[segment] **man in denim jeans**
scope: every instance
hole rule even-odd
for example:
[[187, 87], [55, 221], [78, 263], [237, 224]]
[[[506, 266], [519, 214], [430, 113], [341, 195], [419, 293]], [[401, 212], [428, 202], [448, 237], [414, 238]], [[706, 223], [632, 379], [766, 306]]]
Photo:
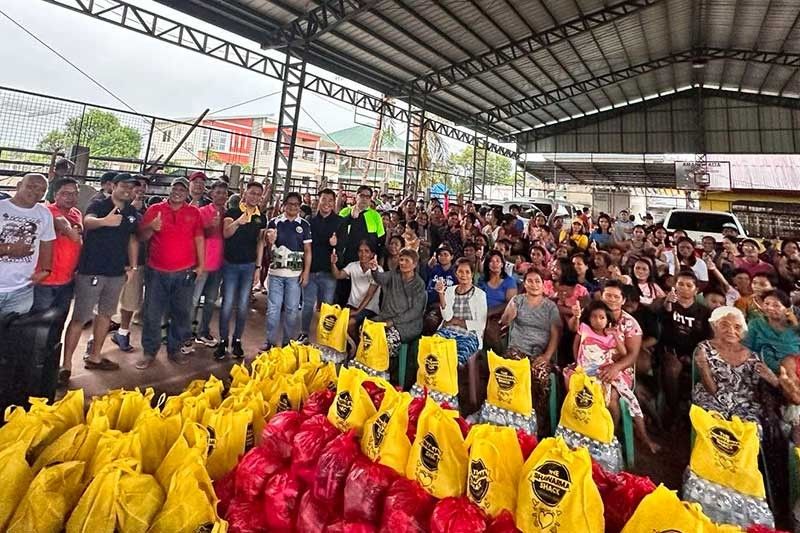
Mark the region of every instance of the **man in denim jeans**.
[[217, 360], [225, 359], [229, 338], [229, 324], [235, 306], [237, 311], [234, 333], [231, 343], [232, 353], [235, 358], [244, 358], [244, 353], [241, 341], [249, 309], [249, 298], [255, 271], [260, 268], [264, 246], [264, 229], [266, 225], [266, 217], [259, 208], [264, 189], [262, 184], [255, 182], [248, 182], [239, 204], [229, 209], [225, 214], [223, 224], [224, 250], [224, 263], [222, 268], [223, 292], [222, 308], [219, 318], [219, 326], [220, 340], [214, 355]]
[[161, 324], [164, 317], [169, 321], [167, 340], [167, 356], [173, 363], [181, 365], [186, 364], [188, 351], [183, 345], [191, 336], [191, 306], [196, 277], [203, 274], [204, 266], [204, 229], [199, 209], [186, 202], [189, 192], [189, 181], [182, 176], [172, 180], [169, 198], [149, 207], [142, 221], [142, 239], [150, 241], [145, 283], [145, 297], [143, 307], [143, 320], [142, 343], [144, 357], [136, 363], [136, 368], [142, 370], [149, 368], [153, 363], [161, 345]]
[[323, 189], [319, 195], [318, 213], [310, 220], [312, 239], [312, 257], [309, 280], [303, 291], [303, 299], [301, 321], [301, 332], [297, 340], [302, 343], [307, 342], [312, 318], [317, 302], [334, 303], [337, 282], [331, 271], [330, 256], [333, 249], [337, 244], [336, 234], [343, 220], [340, 216], [333, 212], [335, 204], [335, 193], [330, 189]]
[[267, 240], [273, 251], [268, 280], [267, 340], [262, 349], [267, 350], [275, 345], [279, 345], [281, 316], [283, 310], [282, 344], [288, 343], [297, 333], [298, 320], [301, 291], [308, 283], [312, 258], [312, 240], [310, 224], [299, 216], [301, 197], [299, 193], [289, 192], [284, 201], [284, 211], [282, 215], [271, 220], [267, 227]]

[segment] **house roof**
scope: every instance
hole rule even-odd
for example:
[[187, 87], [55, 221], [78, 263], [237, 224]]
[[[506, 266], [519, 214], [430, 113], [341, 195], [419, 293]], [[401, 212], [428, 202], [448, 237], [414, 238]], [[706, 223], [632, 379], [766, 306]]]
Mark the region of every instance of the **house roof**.
[[[330, 134], [330, 139], [340, 147], [345, 150], [364, 151], [368, 151], [375, 129], [364, 125], [357, 125], [352, 127], [336, 131]], [[380, 146], [381, 151], [404, 151], [404, 141], [396, 136], [388, 140], [385, 136]]]

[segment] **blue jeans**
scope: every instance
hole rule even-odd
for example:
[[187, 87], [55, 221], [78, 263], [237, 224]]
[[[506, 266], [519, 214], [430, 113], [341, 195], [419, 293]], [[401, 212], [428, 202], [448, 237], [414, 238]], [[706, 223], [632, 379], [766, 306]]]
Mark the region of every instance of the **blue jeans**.
[[306, 287], [302, 291], [302, 300], [301, 333], [309, 334], [310, 327], [313, 315], [318, 301], [333, 304], [337, 283], [337, 281], [330, 272], [317, 272], [315, 273], [310, 273], [309, 281]]
[[60, 327], [58, 331], [58, 338], [60, 339], [63, 332], [63, 328], [69, 313], [74, 291], [74, 283], [70, 282], [62, 285], [38, 285], [34, 286], [34, 301], [30, 312], [39, 312], [54, 308], [58, 310], [60, 318]]
[[278, 341], [279, 337], [281, 320], [281, 314], [283, 310], [283, 344], [296, 337], [299, 314], [299, 307], [302, 289], [298, 277], [282, 277], [269, 274], [268, 279], [268, 291], [269, 289], [267, 316], [267, 342], [275, 345], [279, 345]]
[[155, 357], [159, 350], [161, 343], [161, 333], [162, 317], [168, 321], [167, 346], [167, 352], [169, 356], [177, 353], [184, 342], [190, 338], [191, 332], [191, 306], [196, 274], [191, 270], [184, 270], [173, 272], [163, 272], [147, 267], [145, 275], [145, 296], [143, 306], [143, 314], [142, 345], [145, 356], [150, 357]]
[[219, 321], [219, 330], [220, 340], [229, 341], [229, 325], [235, 306], [237, 310], [233, 339], [241, 339], [244, 331], [249, 308], [249, 298], [256, 264], [252, 263], [237, 264], [225, 262], [222, 268], [223, 292], [223, 298]]
[[28, 285], [10, 292], [0, 292], [0, 315], [13, 313], [24, 314], [31, 310], [34, 300], [34, 285]]
[[201, 296], [204, 297], [202, 315], [197, 332], [198, 338], [211, 336], [209, 327], [218, 295], [222, 278], [222, 269], [211, 272], [204, 272], [202, 276], [196, 281], [193, 297], [192, 306], [194, 316], [196, 316], [196, 310], [200, 300]]

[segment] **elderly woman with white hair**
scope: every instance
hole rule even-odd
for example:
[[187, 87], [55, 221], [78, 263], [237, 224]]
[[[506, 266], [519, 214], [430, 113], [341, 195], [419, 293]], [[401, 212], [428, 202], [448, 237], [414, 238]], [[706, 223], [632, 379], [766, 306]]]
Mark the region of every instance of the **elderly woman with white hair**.
[[775, 388], [778, 384], [778, 378], [757, 355], [741, 343], [748, 328], [741, 310], [731, 306], [723, 306], [714, 310], [709, 319], [714, 334], [712, 339], [700, 342], [694, 352], [694, 363], [699, 375], [699, 381], [694, 387], [692, 397], [693, 403], [707, 410], [714, 410], [729, 419], [734, 415], [743, 419], [760, 423], [761, 406], [758, 400], [758, 382], [763, 379]]

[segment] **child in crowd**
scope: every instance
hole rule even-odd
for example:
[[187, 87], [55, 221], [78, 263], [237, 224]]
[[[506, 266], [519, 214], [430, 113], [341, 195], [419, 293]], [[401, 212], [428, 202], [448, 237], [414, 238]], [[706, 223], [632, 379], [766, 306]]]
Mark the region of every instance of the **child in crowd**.
[[[348, 333], [351, 339], [358, 339], [361, 326], [365, 318], [373, 318], [379, 311], [380, 288], [373, 279], [369, 265], [375, 256], [375, 252], [367, 241], [362, 241], [358, 247], [358, 260], [350, 263], [340, 270], [337, 266], [338, 257], [335, 250], [331, 254], [332, 274], [337, 280], [350, 279], [351, 287], [347, 305], [351, 310], [350, 321], [348, 327]], [[383, 268], [378, 265], [378, 271], [382, 272]]]

